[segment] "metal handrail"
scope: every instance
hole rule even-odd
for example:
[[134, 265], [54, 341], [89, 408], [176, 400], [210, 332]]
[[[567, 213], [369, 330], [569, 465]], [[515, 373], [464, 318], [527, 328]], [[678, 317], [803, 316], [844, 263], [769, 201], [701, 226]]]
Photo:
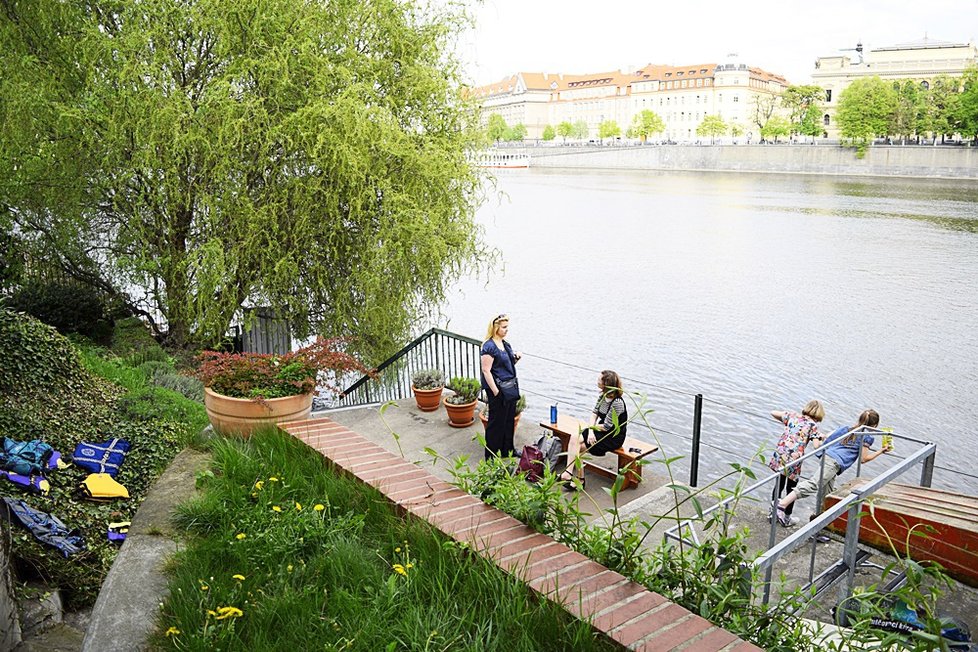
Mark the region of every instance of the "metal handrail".
[[437, 368], [444, 372], [447, 379], [457, 376], [478, 378], [481, 370], [479, 357], [482, 343], [474, 338], [432, 327], [377, 366], [372, 375], [359, 378], [342, 392], [334, 407], [347, 407], [376, 404], [388, 401], [405, 399], [411, 397], [411, 378], [416, 371], [428, 368]]

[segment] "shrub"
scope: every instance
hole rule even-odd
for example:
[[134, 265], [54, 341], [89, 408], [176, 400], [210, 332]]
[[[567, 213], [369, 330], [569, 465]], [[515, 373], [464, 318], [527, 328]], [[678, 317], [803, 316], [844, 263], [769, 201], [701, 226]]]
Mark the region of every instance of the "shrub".
[[143, 321], [136, 317], [130, 317], [116, 321], [114, 329], [111, 347], [116, 354], [124, 357], [147, 348], [158, 347], [158, 344]]
[[449, 403], [460, 405], [470, 403], [476, 400], [481, 389], [481, 384], [479, 380], [461, 377], [453, 377], [447, 387], [453, 391], [456, 395], [447, 397], [445, 400]]
[[173, 372], [167, 373], [158, 373], [151, 377], [151, 381], [154, 385], [174, 391], [181, 394], [188, 399], [202, 403], [204, 399], [204, 385], [199, 379], [178, 374]]
[[54, 281], [32, 280], [27, 282], [11, 295], [7, 305], [12, 309], [32, 315], [41, 321], [55, 327], [60, 333], [80, 333], [98, 342], [105, 342], [111, 334], [111, 324], [107, 322], [105, 302], [102, 295], [91, 287], [80, 283], [68, 281]]
[[330, 339], [319, 338], [312, 344], [296, 351], [281, 355], [246, 353], [236, 354], [207, 351], [200, 354], [200, 365], [198, 376], [203, 383], [213, 391], [227, 396], [241, 398], [275, 398], [313, 392], [324, 373], [331, 372], [335, 376], [346, 372], [355, 371], [366, 374], [371, 373], [361, 362], [343, 350], [344, 340], [338, 338]]
[[154, 341], [152, 345], [145, 347], [126, 356], [125, 361], [127, 365], [137, 367], [147, 362], [163, 362], [172, 368], [172, 360], [165, 350]]
[[153, 381], [152, 380], [157, 374], [163, 374], [172, 373], [173, 369], [168, 363], [161, 361], [147, 361], [137, 366], [138, 370], [143, 373], [147, 380]]

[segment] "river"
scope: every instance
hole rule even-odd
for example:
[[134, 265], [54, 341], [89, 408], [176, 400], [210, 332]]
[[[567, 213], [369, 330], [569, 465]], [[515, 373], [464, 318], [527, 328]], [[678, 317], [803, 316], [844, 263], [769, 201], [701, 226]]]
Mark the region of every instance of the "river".
[[[487, 242], [501, 252], [500, 266], [486, 278], [466, 278], [451, 294], [438, 325], [482, 340], [488, 320], [503, 311], [511, 316], [510, 341], [526, 355], [519, 368], [532, 422], [543, 420], [555, 399], [561, 412], [585, 417], [594, 401], [597, 370], [611, 367], [624, 376], [626, 388], [647, 396], [648, 420], [668, 453], [687, 456], [679, 464], [681, 479], [687, 480], [694, 393], [705, 395], [700, 485], [761, 449], [770, 450], [780, 431], [769, 411], [800, 408], [816, 397], [826, 406], [825, 429], [854, 423], [861, 410], [872, 406], [898, 435], [896, 452], [871, 464], [875, 471], [916, 447], [899, 434], [939, 443], [934, 486], [961, 487], [978, 494], [978, 437], [972, 429], [971, 412], [978, 400], [978, 183], [953, 181], [684, 172], [572, 171], [534, 169], [501, 171], [492, 197], [477, 212]], [[633, 427], [633, 433], [648, 440], [652, 434]]]

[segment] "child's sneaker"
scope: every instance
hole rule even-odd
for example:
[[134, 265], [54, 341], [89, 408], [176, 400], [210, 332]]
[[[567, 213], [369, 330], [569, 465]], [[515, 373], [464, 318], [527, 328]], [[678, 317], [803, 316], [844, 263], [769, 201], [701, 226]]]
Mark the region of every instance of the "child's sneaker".
[[777, 518], [779, 523], [784, 527], [790, 527], [791, 523], [789, 518], [784, 509], [778, 506], [776, 512], [777, 510]]

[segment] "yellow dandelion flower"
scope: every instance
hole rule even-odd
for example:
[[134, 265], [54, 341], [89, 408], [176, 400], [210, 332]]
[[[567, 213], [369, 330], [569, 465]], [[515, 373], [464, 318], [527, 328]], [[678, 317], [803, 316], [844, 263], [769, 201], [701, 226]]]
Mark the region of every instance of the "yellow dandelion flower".
[[232, 578], [240, 581], [244, 581], [246, 579], [245, 576], [244, 576], [240, 574], [236, 574], [232, 576]]
[[166, 637], [175, 636], [180, 635], [181, 631], [175, 627], [170, 626], [166, 631], [165, 634]]
[[411, 569], [415, 566], [411, 563], [407, 563], [405, 568], [407, 569]]
[[289, 564], [287, 567], [287, 571], [290, 572], [294, 571], [293, 570], [293, 565]]
[[272, 476], [268, 478], [269, 482], [278, 482], [279, 480], [279, 478], [274, 476]]
[[209, 588], [209, 586], [205, 584], [201, 584], [200, 588], [201, 588], [202, 591], [207, 591]]
[[400, 547], [396, 547], [394, 550], [395, 553], [399, 553], [401, 552], [401, 548]]
[[391, 567], [395, 572], [403, 576], [407, 577], [407, 572], [403, 565], [399, 564], [395, 564]]
[[297, 511], [301, 511], [302, 510], [302, 506], [299, 502], [295, 502], [295, 507]]
[[216, 612], [212, 610], [208, 610], [207, 613], [212, 616], [216, 616], [217, 614]]
[[323, 511], [325, 508], [323, 504], [317, 504], [314, 506], [314, 510], [318, 512], [319, 511]]
[[229, 618], [237, 618], [242, 616], [243, 612], [241, 609], [231, 606], [221, 607], [217, 608], [218, 614], [215, 619], [217, 620], [221, 620]]
[[246, 534], [242, 532], [237, 534], [236, 537], [237, 540], [241, 540], [245, 539], [247, 535]]
[[263, 489], [264, 483], [264, 481], [260, 480], [255, 483], [254, 488], [259, 491]]
[[272, 510], [276, 512], [281, 512], [282, 510], [280, 506], [274, 505], [276, 506], [272, 506]]

